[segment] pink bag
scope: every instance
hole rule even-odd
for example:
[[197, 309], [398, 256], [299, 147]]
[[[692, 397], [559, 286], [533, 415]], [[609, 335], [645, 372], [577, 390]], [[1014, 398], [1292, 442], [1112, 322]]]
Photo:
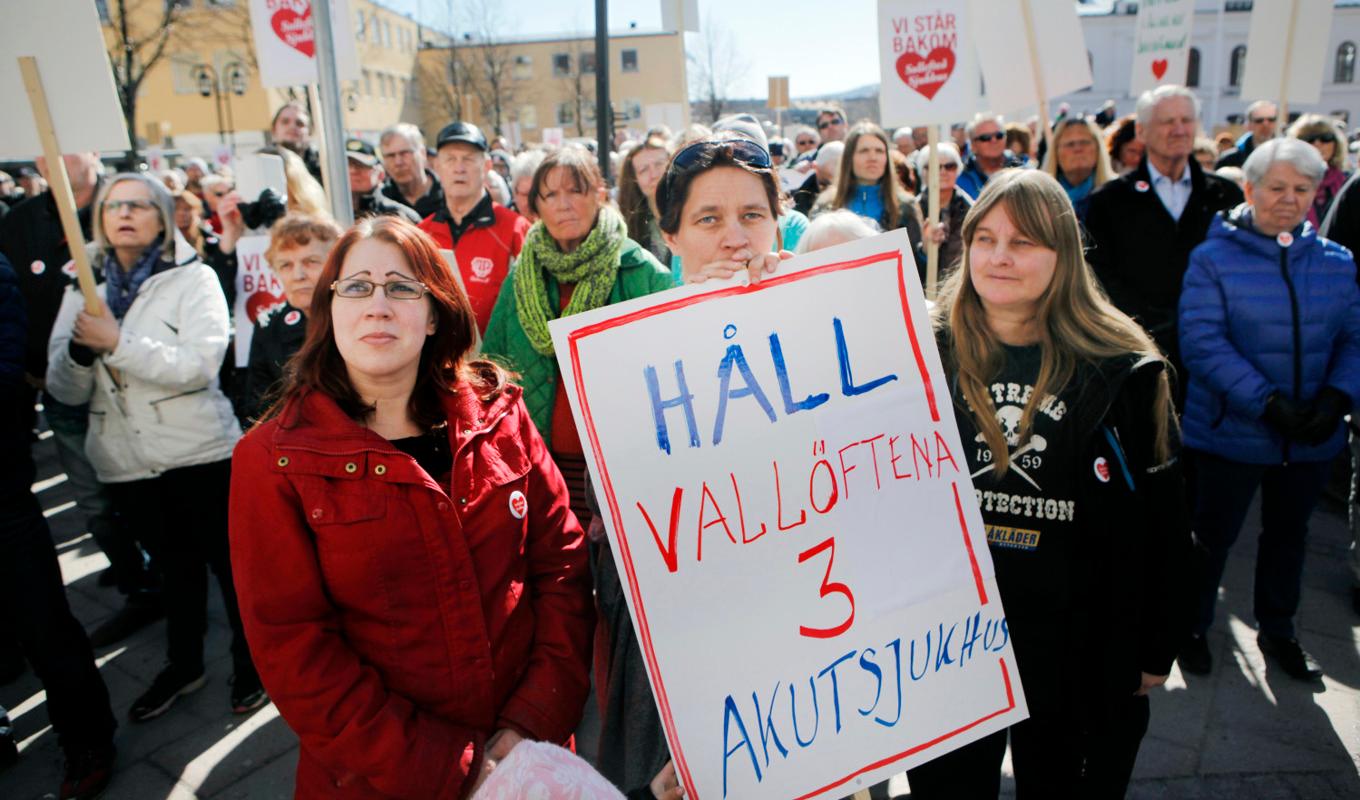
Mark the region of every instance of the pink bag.
[[492, 773], [470, 800], [624, 800], [624, 796], [586, 762], [566, 749], [551, 744], [526, 740], [517, 744], [506, 758], [499, 762]]

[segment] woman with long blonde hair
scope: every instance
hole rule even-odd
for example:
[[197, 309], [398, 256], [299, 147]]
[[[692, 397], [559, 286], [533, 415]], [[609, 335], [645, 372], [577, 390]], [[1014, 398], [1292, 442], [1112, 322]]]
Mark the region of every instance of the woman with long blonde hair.
[[1052, 137], [1053, 144], [1045, 155], [1042, 166], [1043, 170], [1057, 179], [1074, 205], [1079, 221], [1084, 221], [1091, 193], [1115, 177], [1108, 153], [1104, 149], [1099, 128], [1091, 121], [1082, 117], [1070, 117], [1057, 124]]
[[983, 520], [1031, 718], [911, 771], [912, 797], [995, 797], [1009, 733], [1018, 795], [1122, 797], [1149, 718], [1148, 692], [1165, 682], [1178, 646], [1184, 637], [1189, 539], [1166, 361], [1146, 332], [1107, 300], [1084, 259], [1077, 217], [1065, 191], [1053, 177], [1038, 170], [1005, 170], [993, 176], [963, 223], [964, 253], [936, 308], [937, 337]]

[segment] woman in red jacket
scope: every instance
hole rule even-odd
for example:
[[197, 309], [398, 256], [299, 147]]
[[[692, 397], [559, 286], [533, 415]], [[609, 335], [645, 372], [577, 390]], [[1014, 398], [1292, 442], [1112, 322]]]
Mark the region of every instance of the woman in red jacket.
[[584, 540], [561, 479], [507, 374], [489, 362], [467, 360], [475, 335], [474, 313], [428, 237], [401, 219], [382, 217], [363, 221], [343, 235], [329, 256], [312, 303], [306, 342], [291, 363], [283, 398], [235, 450], [230, 517], [232, 555], [245, 630], [266, 688], [301, 743], [295, 796], [338, 798], [465, 798], [522, 737], [564, 743], [579, 721], [588, 689], [589, 644], [594, 623]]

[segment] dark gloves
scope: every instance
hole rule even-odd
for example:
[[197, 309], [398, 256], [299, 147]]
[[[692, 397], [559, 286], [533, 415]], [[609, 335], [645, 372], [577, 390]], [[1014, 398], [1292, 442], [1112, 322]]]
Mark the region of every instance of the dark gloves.
[[1300, 430], [1310, 421], [1310, 411], [1280, 393], [1276, 392], [1268, 397], [1262, 419], [1268, 425], [1286, 438], [1298, 439]]
[[68, 351], [70, 356], [75, 362], [81, 366], [88, 367], [94, 364], [96, 357], [96, 353], [88, 347], [78, 344], [74, 340], [68, 341]]
[[1337, 430], [1345, 414], [1350, 410], [1352, 403], [1348, 395], [1333, 387], [1328, 386], [1323, 388], [1314, 402], [1312, 411], [1305, 423], [1298, 429], [1295, 438], [1308, 445], [1319, 445], [1327, 441]]

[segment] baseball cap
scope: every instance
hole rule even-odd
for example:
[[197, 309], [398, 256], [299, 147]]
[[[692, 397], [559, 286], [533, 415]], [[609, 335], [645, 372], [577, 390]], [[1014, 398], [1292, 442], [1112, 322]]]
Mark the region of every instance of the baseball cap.
[[451, 123], [440, 130], [435, 143], [436, 150], [447, 144], [454, 143], [463, 143], [472, 145], [484, 152], [489, 151], [488, 143], [485, 137], [478, 127], [472, 124], [459, 121]]
[[360, 163], [370, 167], [375, 166], [378, 162], [373, 146], [359, 138], [348, 138], [345, 145], [347, 156]]

